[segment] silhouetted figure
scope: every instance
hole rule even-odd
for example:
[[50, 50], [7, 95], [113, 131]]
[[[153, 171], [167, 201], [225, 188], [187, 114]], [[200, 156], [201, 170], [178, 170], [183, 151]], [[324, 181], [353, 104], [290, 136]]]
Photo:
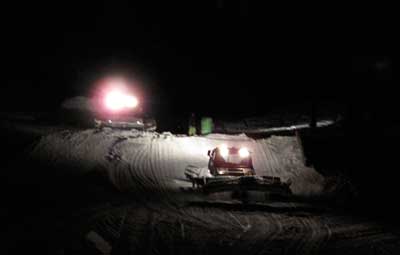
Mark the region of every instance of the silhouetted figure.
[[195, 114], [193, 113], [191, 113], [191, 115], [189, 119], [188, 131], [188, 135], [191, 136], [196, 135], [197, 132], [196, 127], [196, 121]]

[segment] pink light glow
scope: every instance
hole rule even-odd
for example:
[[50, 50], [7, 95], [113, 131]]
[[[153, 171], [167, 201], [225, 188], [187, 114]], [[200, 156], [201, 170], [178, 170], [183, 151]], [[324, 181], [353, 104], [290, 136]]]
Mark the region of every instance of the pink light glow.
[[114, 89], [116, 90], [112, 90], [106, 94], [105, 99], [105, 104], [108, 109], [114, 111], [118, 111], [127, 108], [134, 108], [138, 105], [138, 101], [137, 98], [132, 95], [126, 94], [124, 92]]

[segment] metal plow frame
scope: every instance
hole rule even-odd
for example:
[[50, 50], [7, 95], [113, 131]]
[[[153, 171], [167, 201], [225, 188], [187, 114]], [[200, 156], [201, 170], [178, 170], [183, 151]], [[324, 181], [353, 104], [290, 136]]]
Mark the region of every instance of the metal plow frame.
[[265, 176], [221, 176], [213, 177], [207, 168], [200, 168], [190, 165], [185, 170], [185, 176], [193, 183], [193, 188], [202, 191], [206, 194], [210, 194], [214, 193], [232, 191], [232, 192], [245, 193], [248, 191], [256, 191], [265, 192], [266, 195], [277, 195], [286, 197], [292, 194], [290, 188], [291, 182], [282, 182], [279, 177]]
[[281, 179], [277, 177], [261, 176], [240, 176], [242, 177], [214, 178], [210, 178], [205, 185], [202, 186], [203, 191], [207, 194], [230, 191], [237, 191], [241, 192], [252, 191], [259, 191], [267, 193], [273, 195], [280, 195], [287, 196], [291, 194], [290, 183], [284, 183], [279, 180]]

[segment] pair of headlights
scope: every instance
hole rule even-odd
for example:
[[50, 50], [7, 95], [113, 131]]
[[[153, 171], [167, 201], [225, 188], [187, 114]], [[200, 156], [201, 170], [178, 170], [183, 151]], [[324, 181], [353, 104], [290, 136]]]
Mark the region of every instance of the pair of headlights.
[[[229, 154], [229, 150], [227, 146], [226, 145], [222, 145], [221, 147], [220, 145], [219, 151], [220, 149], [220, 153], [222, 157], [227, 157]], [[241, 147], [243, 148], [240, 148], [238, 152], [240, 157], [243, 158], [247, 157], [251, 154], [250, 153], [247, 148]]]
[[113, 90], [106, 94], [105, 99], [105, 104], [108, 109], [115, 111], [123, 109], [130, 109], [134, 108], [138, 105], [138, 101], [137, 98], [132, 95], [121, 92], [123, 91]]

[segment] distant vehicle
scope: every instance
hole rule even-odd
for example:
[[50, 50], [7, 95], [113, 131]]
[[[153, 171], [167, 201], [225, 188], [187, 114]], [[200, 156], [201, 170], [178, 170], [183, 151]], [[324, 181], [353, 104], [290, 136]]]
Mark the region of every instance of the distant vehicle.
[[123, 129], [138, 129], [142, 130], [155, 131], [157, 127], [155, 119], [147, 116], [143, 111], [143, 109], [139, 101], [131, 91], [118, 87], [108, 89], [108, 90], [101, 94], [94, 100], [96, 109], [95, 113], [94, 124], [97, 128], [107, 127]]
[[122, 129], [136, 129], [150, 131], [155, 131], [157, 127], [154, 119], [147, 119], [131, 117], [132, 118], [127, 118], [120, 120], [114, 118], [106, 120], [96, 119], [94, 119], [95, 127], [98, 128], [108, 127]]
[[253, 165], [250, 151], [246, 148], [228, 147], [224, 144], [214, 149], [208, 151], [209, 161], [208, 168], [201, 168], [190, 165], [185, 168], [185, 175], [188, 180], [192, 182], [193, 189], [202, 191], [206, 194], [229, 191], [233, 191], [232, 196], [241, 198], [244, 203], [246, 201], [248, 191], [259, 191], [264, 192], [266, 198], [271, 198], [271, 196], [287, 197], [292, 193], [290, 189], [291, 181], [283, 182], [279, 177], [271, 176], [260, 176], [256, 175]]

